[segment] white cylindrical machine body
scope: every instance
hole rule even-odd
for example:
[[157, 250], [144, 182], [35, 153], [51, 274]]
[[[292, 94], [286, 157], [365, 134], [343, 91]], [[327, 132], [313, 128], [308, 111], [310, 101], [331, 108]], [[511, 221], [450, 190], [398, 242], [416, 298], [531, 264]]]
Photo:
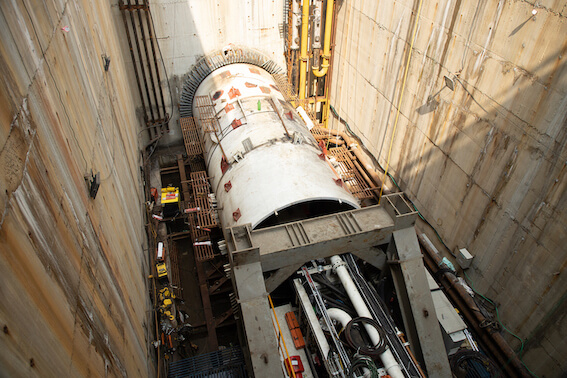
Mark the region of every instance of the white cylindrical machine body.
[[[213, 190], [217, 198], [222, 226], [228, 227], [250, 223], [253, 228], [262, 227], [360, 207], [358, 201], [346, 188], [326, 158], [301, 117], [280, 92], [273, 78], [268, 72], [257, 66], [239, 63], [225, 66], [216, 70], [204, 79], [197, 89], [193, 103], [193, 112], [196, 122], [203, 126], [207, 111], [200, 107], [202, 96], [210, 96], [217, 125], [217, 133], [208, 132], [204, 134], [205, 152], [205, 161]], [[223, 164], [223, 154], [227, 163]]]
[[[373, 319], [371, 314], [349, 273], [346, 267], [346, 264], [339, 255], [331, 256], [331, 263], [333, 267], [333, 271], [337, 274], [344, 288], [356, 311], [359, 316]], [[404, 376], [399, 365], [390, 349], [388, 348], [384, 352], [380, 354], [380, 359], [386, 370], [389, 375], [394, 378], [403, 378]], [[378, 344], [380, 341], [380, 336], [374, 327], [365, 323], [365, 328], [371, 340], [374, 344]]]

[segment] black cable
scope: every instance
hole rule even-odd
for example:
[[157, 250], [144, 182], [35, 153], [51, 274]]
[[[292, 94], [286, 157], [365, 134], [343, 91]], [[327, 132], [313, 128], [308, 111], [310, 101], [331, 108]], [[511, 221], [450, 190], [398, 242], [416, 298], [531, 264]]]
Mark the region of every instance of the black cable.
[[356, 312], [350, 307], [343, 302], [342, 303], [322, 293], [321, 294], [321, 295], [327, 305], [327, 308], [334, 307], [340, 309], [344, 311], [351, 316], [351, 317], [356, 316]]
[[337, 295], [341, 297], [341, 299], [346, 300], [347, 296], [345, 292], [340, 290], [340, 289], [332, 284], [328, 278], [320, 274], [313, 274], [312, 277], [314, 281], [323, 285], [329, 289]]
[[[346, 325], [343, 333], [346, 341], [350, 347], [356, 350], [361, 354], [376, 357], [383, 353], [387, 347], [385, 340], [386, 336], [378, 322], [372, 318], [358, 317], [353, 319]], [[368, 345], [365, 343], [360, 343], [360, 340], [355, 340], [356, 336], [355, 331], [359, 334], [365, 324], [375, 328], [379, 336], [379, 341], [374, 345]], [[360, 327], [356, 327], [359, 323]]]
[[419, 369], [417, 367], [396, 333], [396, 327], [391, 315], [386, 311], [387, 307], [375, 291], [362, 276], [357, 268], [356, 262], [354, 257], [351, 253], [343, 255], [350, 274], [360, 291], [372, 314], [385, 331], [388, 343], [394, 355], [405, 373], [412, 377], [420, 377]]
[[358, 374], [354, 374], [356, 370], [365, 368], [370, 371], [370, 378], [379, 378], [380, 375], [376, 366], [373, 360], [368, 356], [363, 355], [356, 353], [354, 354], [353, 359], [349, 368], [349, 376], [359, 376]]

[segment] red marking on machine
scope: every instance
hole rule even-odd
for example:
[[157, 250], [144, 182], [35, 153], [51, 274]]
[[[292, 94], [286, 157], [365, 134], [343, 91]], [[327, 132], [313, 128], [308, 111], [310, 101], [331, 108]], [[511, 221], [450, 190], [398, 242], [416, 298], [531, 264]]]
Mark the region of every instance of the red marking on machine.
[[231, 124], [232, 128], [235, 129], [241, 126], [242, 124], [241, 120], [237, 119], [234, 119]]
[[232, 187], [231, 181], [228, 181], [228, 182], [224, 184], [224, 188], [226, 192], [229, 192]]
[[230, 76], [231, 75], [230, 71], [225, 71], [220, 74], [220, 75], [222, 78], [226, 78]]
[[252, 83], [246, 82], [245, 81], [245, 86], [249, 88], [253, 88], [258, 86], [257, 85]]
[[229, 165], [225, 157], [223, 157], [220, 164], [221, 170], [221, 171], [223, 174], [228, 170], [229, 166]]
[[290, 120], [293, 120], [293, 115], [291, 111], [290, 111], [286, 113], [285, 112], [286, 117]]
[[232, 213], [234, 221], [238, 221], [238, 218], [239, 220], [241, 216], [241, 212], [239, 208], [237, 210]]
[[241, 96], [239, 89], [233, 87], [229, 90], [228, 94], [230, 99], [233, 99], [238, 96]]
[[323, 160], [325, 160], [326, 157], [328, 152], [324, 141], [322, 139], [319, 143], [319, 147], [320, 147], [322, 152], [319, 155], [319, 157]]
[[227, 113], [234, 109], [234, 106], [231, 104], [227, 104], [224, 109], [226, 113]]
[[258, 69], [254, 68], [249, 68], [250, 72], [255, 74], [260, 75], [260, 71]]
[[266, 94], [272, 93], [271, 92], [270, 88], [263, 86], [261, 86], [259, 87], [262, 92]]

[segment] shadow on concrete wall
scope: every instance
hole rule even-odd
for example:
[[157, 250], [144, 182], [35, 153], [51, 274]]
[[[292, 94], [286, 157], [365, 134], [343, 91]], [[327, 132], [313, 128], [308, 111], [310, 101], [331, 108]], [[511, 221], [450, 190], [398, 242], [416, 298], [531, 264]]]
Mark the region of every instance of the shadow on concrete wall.
[[[560, 80], [567, 72], [564, 46], [550, 53], [539, 63], [528, 71], [499, 62], [503, 70], [513, 70], [515, 88], [503, 88], [490, 97], [477, 89], [477, 85], [491, 73], [477, 71], [489, 57], [484, 58], [476, 68], [477, 57], [472, 55], [456, 76], [440, 68], [433, 85], [429, 79], [418, 82], [415, 93], [406, 93], [402, 109], [412, 109], [401, 115], [394, 143], [395, 166], [392, 173], [425, 215], [440, 231], [450, 248], [466, 246], [476, 253], [473, 272], [468, 273], [478, 285], [478, 289], [497, 299], [506, 325], [526, 341], [523, 347], [528, 364], [544, 370], [566, 369], [561, 357], [565, 349], [548, 351], [545, 360], [537, 356], [543, 345], [555, 338], [548, 326], [557, 321], [556, 327], [564, 328], [566, 320], [561, 311], [565, 307], [564, 299], [567, 295], [565, 278], [560, 278], [567, 262], [562, 250], [565, 243], [567, 196], [565, 189], [565, 162], [567, 158], [567, 120]], [[400, 81], [388, 99], [379, 93], [380, 99], [388, 103], [383, 125], [372, 145], [381, 162], [385, 165], [398, 101]], [[455, 92], [444, 91], [432, 102], [427, 98], [442, 86], [444, 73], [455, 81]], [[407, 56], [406, 51], [391, 77], [400, 79]], [[368, 130], [367, 126], [353, 125], [354, 114], [342, 114], [356, 130]], [[517, 34], [527, 21], [518, 25], [509, 36]], [[520, 350], [520, 342], [510, 335], [509, 340]], [[419, 65], [411, 68], [416, 77], [423, 68]], [[436, 66], [445, 63], [426, 58]], [[429, 117], [426, 122], [418, 120], [423, 116]], [[522, 106], [531, 107], [527, 112]]]

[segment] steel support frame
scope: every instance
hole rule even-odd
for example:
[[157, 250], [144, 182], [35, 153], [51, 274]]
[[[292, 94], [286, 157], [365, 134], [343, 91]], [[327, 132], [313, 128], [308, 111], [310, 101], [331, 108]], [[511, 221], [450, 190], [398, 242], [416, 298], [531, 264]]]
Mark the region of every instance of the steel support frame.
[[[247, 343], [250, 351], [249, 358], [256, 376], [263, 376], [263, 372], [270, 371], [270, 376], [284, 376], [283, 370], [275, 368], [279, 363], [279, 353], [268, 304], [267, 297], [269, 290], [273, 290], [299, 267], [309, 260], [350, 252], [363, 258], [369, 259], [372, 264], [383, 265], [383, 256], [372, 256], [372, 252], [377, 252], [376, 246], [389, 244], [397, 229], [415, 233], [413, 227], [417, 214], [405, 201], [402, 192], [384, 196], [383, 204], [300, 221], [253, 231], [249, 224], [224, 229], [232, 271], [233, 284], [241, 308]], [[263, 272], [273, 272], [265, 282]], [[431, 306], [432, 319], [436, 319], [433, 306]]]
[[423, 259], [414, 227], [410, 227], [394, 231], [392, 239], [388, 248], [388, 254], [390, 258], [391, 270], [407, 334], [414, 353], [422, 358], [429, 376], [451, 378], [452, 374], [446, 353], [441, 331], [428, 283]]

